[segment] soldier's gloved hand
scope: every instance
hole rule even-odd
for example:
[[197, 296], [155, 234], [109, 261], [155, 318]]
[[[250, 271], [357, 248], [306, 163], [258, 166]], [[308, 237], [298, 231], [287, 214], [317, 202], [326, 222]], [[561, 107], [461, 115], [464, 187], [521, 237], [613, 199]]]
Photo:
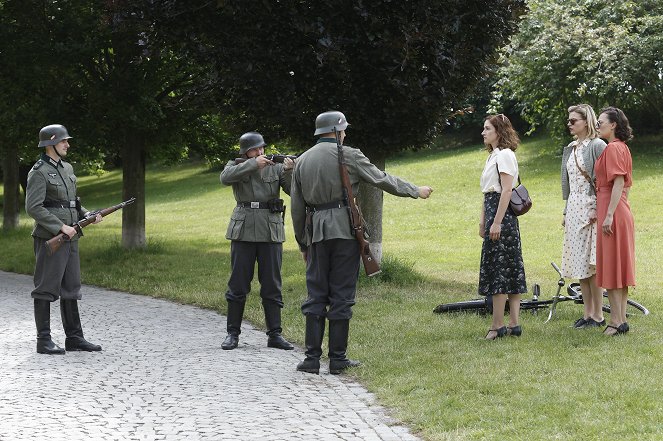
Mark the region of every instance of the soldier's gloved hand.
[[287, 158], [287, 156], [284, 160], [283, 165], [284, 163], [284, 170], [288, 171], [289, 170], [293, 169], [295, 163], [293, 162], [295, 161], [290, 158]]
[[274, 165], [274, 162], [270, 160], [264, 155], [261, 155], [256, 157], [256, 161], [258, 165], [258, 169], [262, 169], [267, 166], [270, 165]]
[[423, 199], [427, 199], [431, 194], [433, 190], [431, 187], [427, 186], [421, 186], [423, 187], [418, 187], [419, 195], [419, 197]]

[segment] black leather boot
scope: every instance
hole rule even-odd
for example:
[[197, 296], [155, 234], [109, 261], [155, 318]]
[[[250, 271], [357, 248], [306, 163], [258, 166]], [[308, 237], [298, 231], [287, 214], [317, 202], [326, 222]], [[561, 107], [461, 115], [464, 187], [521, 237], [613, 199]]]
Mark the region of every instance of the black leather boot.
[[272, 303], [263, 303], [268, 338], [267, 347], [288, 350], [293, 350], [294, 346], [287, 341], [281, 334], [282, 333], [281, 322], [281, 308], [278, 304]]
[[322, 343], [325, 327], [325, 317], [323, 317], [312, 315], [306, 315], [306, 320], [305, 343], [306, 349], [305, 353], [306, 357], [302, 362], [297, 365], [297, 370], [308, 373], [319, 374], [320, 362], [320, 358], [322, 354]]
[[34, 313], [37, 332], [37, 342], [36, 349], [37, 353], [53, 355], [54, 354], [65, 354], [65, 350], [58, 346], [52, 341], [50, 333], [50, 302], [46, 300], [34, 299]]
[[223, 350], [231, 350], [237, 348], [240, 334], [241, 332], [241, 326], [245, 304], [244, 302], [228, 301], [227, 328], [228, 335], [226, 337], [221, 346]]
[[349, 331], [349, 320], [329, 320], [329, 372], [332, 374], [339, 374], [348, 367], [355, 367], [360, 366], [361, 362], [354, 360], [347, 359], [346, 352], [348, 343]]
[[77, 300], [65, 299], [60, 299], [60, 308], [63, 326], [66, 335], [65, 348], [68, 351], [81, 351], [94, 352], [102, 350], [101, 346], [89, 342], [84, 339], [78, 307]]

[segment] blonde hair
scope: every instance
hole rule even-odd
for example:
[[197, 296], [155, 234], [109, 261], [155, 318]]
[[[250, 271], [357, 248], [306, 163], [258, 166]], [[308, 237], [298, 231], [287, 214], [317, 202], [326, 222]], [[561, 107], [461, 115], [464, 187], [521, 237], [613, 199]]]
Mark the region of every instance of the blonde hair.
[[[593, 109], [590, 105], [586, 104], [578, 104], [568, 108], [568, 113], [576, 113], [580, 115], [587, 123], [587, 139], [593, 139], [598, 137], [597, 124], [597, 118], [595, 113]], [[574, 139], [577, 139], [577, 135], [574, 135]]]

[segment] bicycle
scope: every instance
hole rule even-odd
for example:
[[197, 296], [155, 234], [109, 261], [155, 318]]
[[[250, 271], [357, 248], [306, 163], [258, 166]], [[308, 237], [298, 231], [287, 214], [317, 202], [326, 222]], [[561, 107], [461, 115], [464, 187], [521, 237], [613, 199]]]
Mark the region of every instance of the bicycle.
[[[539, 309], [550, 308], [547, 320], [543, 323], [548, 323], [552, 318], [556, 311], [558, 303], [562, 302], [571, 301], [577, 304], [583, 304], [582, 295], [579, 283], [571, 283], [567, 288], [567, 295], [561, 295], [561, 290], [566, 284], [565, 280], [558, 266], [553, 262], [550, 263], [560, 277], [557, 283], [557, 292], [555, 296], [550, 299], [540, 300], [540, 287], [537, 283], [532, 286], [532, 299], [522, 299], [520, 305], [521, 310], [529, 310], [533, 313], [537, 313]], [[432, 312], [436, 313], [461, 312], [492, 313], [492, 297], [482, 298], [438, 305]], [[649, 310], [641, 304], [630, 299], [627, 299], [627, 315], [638, 314], [649, 315]], [[610, 313], [610, 308], [609, 304], [603, 304], [602, 308], [604, 312]], [[607, 298], [607, 293], [605, 290], [602, 297]], [[508, 313], [508, 301], [504, 311]]]

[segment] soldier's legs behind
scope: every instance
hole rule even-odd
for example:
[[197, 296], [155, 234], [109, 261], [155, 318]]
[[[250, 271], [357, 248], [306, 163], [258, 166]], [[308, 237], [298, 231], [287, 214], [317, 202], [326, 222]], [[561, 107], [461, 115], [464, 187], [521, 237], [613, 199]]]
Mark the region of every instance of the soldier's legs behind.
[[282, 337], [281, 316], [281, 310], [283, 306], [281, 283], [282, 243], [260, 243], [257, 248], [258, 276], [261, 287], [260, 293], [264, 310], [268, 339], [267, 345], [269, 347], [287, 350], [291, 350], [295, 347]]
[[66, 337], [65, 342], [65, 349], [68, 351], [82, 351], [93, 352], [102, 350], [101, 346], [89, 342], [84, 338], [78, 306], [78, 301], [81, 297], [80, 292], [81, 285], [80, 280], [80, 261], [78, 253], [78, 240], [67, 244], [70, 248], [70, 254], [62, 281], [61, 286], [60, 313]]
[[34, 314], [37, 333], [37, 352], [44, 354], [64, 354], [65, 350], [56, 345], [51, 339], [50, 318], [50, 304], [58, 298], [61, 288], [60, 283], [65, 270], [69, 253], [68, 248], [63, 247], [54, 256], [47, 256], [44, 239], [34, 238], [34, 249], [36, 261], [34, 275], [34, 282], [35, 288], [31, 294], [34, 299]]
[[257, 252], [257, 244], [251, 242], [231, 241], [231, 275], [228, 284], [228, 289], [225, 296], [228, 304], [227, 321], [227, 335], [221, 346], [225, 350], [231, 350], [237, 348], [240, 334], [246, 298], [250, 290], [250, 285], [253, 278]]
[[308, 296], [302, 306], [302, 311], [306, 318], [306, 332], [305, 336], [306, 358], [297, 367], [298, 371], [319, 374], [320, 358], [322, 354], [322, 343], [324, 335], [326, 314], [329, 301], [329, 272], [330, 268], [329, 249], [329, 241], [323, 241], [312, 244], [309, 251], [306, 274]]
[[78, 300], [74, 299], [67, 299], [61, 298], [60, 303], [60, 308], [63, 326], [66, 334], [65, 347], [66, 351], [85, 351], [89, 352], [102, 351], [102, 346], [88, 342], [84, 337], [80, 317], [78, 306]]
[[333, 251], [330, 256], [331, 262], [329, 280], [329, 294], [330, 304], [327, 316], [329, 321], [329, 370], [331, 374], [338, 374], [348, 367], [355, 367], [360, 365], [359, 361], [348, 359], [346, 355], [349, 335], [349, 323], [352, 316], [352, 307], [355, 303], [356, 286], [360, 265], [359, 247], [355, 240], [339, 240], [335, 241]]
[[36, 349], [37, 353], [46, 354], [65, 354], [65, 350], [58, 346], [52, 341], [50, 331], [50, 301], [36, 298], [34, 300], [34, 313], [37, 332], [37, 344]]

